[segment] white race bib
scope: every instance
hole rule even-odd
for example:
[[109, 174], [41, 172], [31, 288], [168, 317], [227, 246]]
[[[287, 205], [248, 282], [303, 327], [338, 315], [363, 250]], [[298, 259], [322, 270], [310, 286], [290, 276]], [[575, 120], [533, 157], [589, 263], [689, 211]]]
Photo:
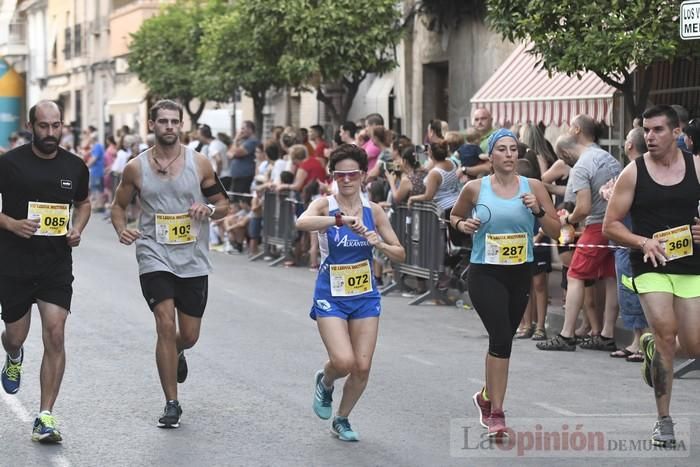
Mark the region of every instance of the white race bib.
[[526, 263], [527, 257], [527, 253], [528, 237], [526, 233], [512, 233], [508, 234], [486, 234], [485, 245], [485, 263], [489, 264], [504, 265], [514, 265]]

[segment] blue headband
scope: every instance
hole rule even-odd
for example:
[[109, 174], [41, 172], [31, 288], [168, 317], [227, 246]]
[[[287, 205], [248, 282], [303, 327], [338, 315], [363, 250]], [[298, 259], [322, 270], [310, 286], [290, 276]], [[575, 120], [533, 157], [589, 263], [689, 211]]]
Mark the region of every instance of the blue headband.
[[488, 154], [491, 154], [496, 143], [500, 139], [506, 137], [510, 137], [514, 139], [517, 143], [518, 139], [513, 132], [504, 128], [502, 128], [492, 133], [488, 140]]

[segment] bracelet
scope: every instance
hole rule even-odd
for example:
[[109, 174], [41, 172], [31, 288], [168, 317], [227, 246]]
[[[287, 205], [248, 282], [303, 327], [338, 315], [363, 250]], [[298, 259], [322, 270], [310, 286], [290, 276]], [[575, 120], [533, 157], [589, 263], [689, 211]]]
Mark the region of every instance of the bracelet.
[[643, 250], [645, 245], [649, 239], [650, 238], [644, 238], [644, 240], [640, 242], [640, 249], [642, 249]]
[[459, 219], [456, 223], [454, 227], [455, 229], [455, 230], [459, 231], [459, 226], [460, 222], [462, 222], [466, 220], [464, 219]]

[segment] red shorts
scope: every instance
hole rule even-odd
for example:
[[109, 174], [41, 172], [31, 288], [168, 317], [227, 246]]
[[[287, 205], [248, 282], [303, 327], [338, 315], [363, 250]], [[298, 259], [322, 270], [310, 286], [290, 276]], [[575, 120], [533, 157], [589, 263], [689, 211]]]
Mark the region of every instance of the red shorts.
[[616, 277], [614, 255], [612, 249], [595, 247], [584, 247], [579, 245], [608, 245], [608, 240], [602, 235], [602, 224], [591, 224], [585, 228], [577, 243], [568, 272], [567, 277], [582, 280], [592, 280], [611, 277]]

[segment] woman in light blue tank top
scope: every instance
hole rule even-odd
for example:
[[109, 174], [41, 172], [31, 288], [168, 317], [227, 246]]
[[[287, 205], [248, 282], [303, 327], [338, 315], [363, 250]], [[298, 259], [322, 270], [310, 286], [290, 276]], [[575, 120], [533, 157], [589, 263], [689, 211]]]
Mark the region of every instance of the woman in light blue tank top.
[[347, 376], [341, 401], [331, 427], [332, 432], [342, 441], [358, 441], [358, 435], [351, 427], [347, 417], [365, 389], [377, 340], [378, 320], [381, 310], [380, 295], [372, 273], [372, 250], [377, 249], [395, 262], [404, 262], [405, 253], [382, 208], [363, 199], [361, 189], [368, 165], [366, 152], [358, 146], [345, 144], [337, 148], [330, 156], [329, 167], [338, 186], [338, 194], [314, 200], [296, 222], [298, 231], [318, 232], [322, 261], [318, 273], [310, 315], [316, 322], [328, 354], [328, 362], [315, 375], [313, 408], [318, 418], [329, 419], [332, 414], [332, 397], [334, 381]]
[[454, 228], [473, 237], [473, 246], [467, 282], [471, 300], [489, 335], [489, 344], [485, 368], [486, 379], [484, 388], [472, 396], [478, 410], [481, 424], [488, 429], [488, 437], [508, 436], [503, 409], [513, 337], [521, 320], [528, 302], [533, 269], [533, 233], [536, 217], [549, 236], [559, 235], [559, 224], [551, 199], [540, 181], [519, 176], [515, 170], [518, 154], [517, 139], [510, 130], [500, 129], [492, 134], [488, 141], [488, 150], [493, 169], [493, 175], [471, 181], [465, 186], [452, 210], [450, 221]]

